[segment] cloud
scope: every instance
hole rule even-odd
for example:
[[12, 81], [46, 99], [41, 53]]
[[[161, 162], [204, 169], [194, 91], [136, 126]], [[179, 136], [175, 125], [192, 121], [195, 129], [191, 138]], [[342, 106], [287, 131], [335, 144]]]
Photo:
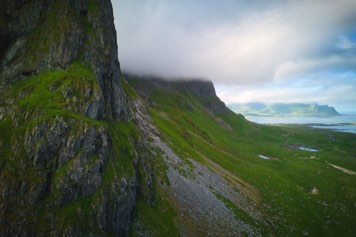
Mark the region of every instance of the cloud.
[[303, 77], [298, 80], [288, 81], [282, 81], [266, 84], [262, 86], [254, 85], [240, 85], [230, 86], [220, 85], [216, 87], [217, 94], [221, 99], [227, 103], [242, 103], [255, 102], [276, 103], [280, 102], [289, 103], [298, 102], [309, 103], [328, 104], [334, 106], [342, 111], [356, 111], [356, 73], [321, 73], [319, 72], [307, 77]]
[[342, 35], [341, 34], [338, 38], [337, 46], [341, 49], [344, 50], [351, 50], [356, 49], [356, 42], [353, 41], [347, 37]]
[[340, 55], [337, 55], [328, 57], [315, 59], [308, 59], [297, 62], [291, 61], [286, 62], [280, 65], [276, 68], [274, 76], [275, 80], [291, 79], [297, 79], [300, 77], [311, 74], [315, 71], [352, 71], [356, 69], [356, 56], [347, 57]]
[[[263, 89], [265, 85], [281, 89], [281, 81], [286, 83], [310, 76], [315, 80], [315, 75], [321, 75], [328, 72], [356, 72], [356, 0], [315, 0], [311, 1], [303, 0], [270, 1], [258, 0], [253, 1], [231, 0], [222, 0], [218, 1], [210, 0], [149, 0], [145, 1], [131, 0], [113, 1], [115, 17], [118, 35], [119, 57], [123, 71], [145, 74], [151, 74], [171, 78], [198, 78], [211, 79], [216, 85], [243, 86], [258, 86]], [[289, 95], [294, 95], [291, 90]]]

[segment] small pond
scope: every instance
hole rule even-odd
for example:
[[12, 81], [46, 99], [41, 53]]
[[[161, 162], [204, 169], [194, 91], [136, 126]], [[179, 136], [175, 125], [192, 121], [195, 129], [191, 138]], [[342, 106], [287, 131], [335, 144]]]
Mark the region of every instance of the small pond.
[[301, 147], [300, 145], [299, 150], [302, 150], [312, 152], [319, 152], [319, 150], [318, 149], [310, 148], [302, 146]]
[[267, 156], [263, 155], [258, 155], [260, 158], [270, 160], [271, 158]]

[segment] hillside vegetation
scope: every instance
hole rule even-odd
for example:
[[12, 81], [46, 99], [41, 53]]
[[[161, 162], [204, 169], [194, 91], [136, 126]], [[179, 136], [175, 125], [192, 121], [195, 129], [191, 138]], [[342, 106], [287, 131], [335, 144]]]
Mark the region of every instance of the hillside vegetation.
[[[129, 76], [129, 83], [146, 102], [149, 107], [149, 112], [163, 139], [182, 160], [202, 164], [226, 180], [249, 200], [255, 207], [254, 213], [261, 213], [261, 218], [256, 217], [250, 212], [217, 192], [215, 194], [233, 214], [235, 218], [254, 228], [257, 232], [246, 232], [245, 235], [282, 236], [351, 236], [355, 234], [354, 224], [356, 220], [356, 175], [351, 172], [356, 170], [356, 135], [315, 129], [303, 126], [265, 126], [252, 123], [228, 110], [216, 96], [211, 83], [203, 82], [189, 82], [180, 81], [168, 82], [157, 79], [142, 79]], [[197, 171], [194, 166], [186, 176], [196, 180]], [[334, 166], [346, 168], [352, 173], [344, 172]], [[242, 187], [254, 187], [254, 191], [246, 191]], [[315, 149], [311, 151], [298, 149], [307, 147]], [[167, 197], [168, 203], [174, 206], [174, 202]], [[218, 191], [218, 185], [210, 188]], [[194, 222], [189, 225], [194, 230]], [[179, 227], [179, 217], [176, 221]], [[179, 208], [176, 213], [180, 213]]]
[[50, 0], [15, 1], [3, 0], [0, 9], [0, 216], [0, 236], [121, 236], [128, 235], [132, 211], [136, 203], [136, 198], [139, 182], [136, 178], [141, 171], [149, 172], [142, 165], [144, 144], [137, 127], [132, 120], [133, 110], [120, 84], [120, 69], [117, 54], [116, 32], [111, 4], [110, 0]]
[[195, 80], [168, 82], [156, 79], [125, 78], [121, 73], [118, 55], [114, 17], [110, 0], [22, 0], [16, 1], [2, 0], [0, 12], [0, 236], [226, 236], [354, 236], [356, 218], [355, 135], [312, 129], [305, 127], [269, 127], [248, 122], [243, 116], [234, 114], [218, 99], [212, 82]]

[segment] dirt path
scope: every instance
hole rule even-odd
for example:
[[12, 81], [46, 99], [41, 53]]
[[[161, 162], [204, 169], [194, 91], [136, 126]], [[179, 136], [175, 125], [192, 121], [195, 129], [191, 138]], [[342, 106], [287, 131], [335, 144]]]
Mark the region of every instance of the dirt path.
[[352, 175], [356, 175], [356, 172], [353, 171], [339, 166], [337, 166], [333, 164], [327, 162], [327, 164], [347, 174]]
[[238, 187], [238, 190], [242, 193], [247, 197], [248, 197], [257, 204], [259, 204], [261, 200], [257, 188], [256, 188], [243, 180], [232, 173], [206, 157], [201, 154], [200, 153], [201, 156], [207, 164], [208, 168], [209, 168], [215, 173], [223, 177], [233, 185]]

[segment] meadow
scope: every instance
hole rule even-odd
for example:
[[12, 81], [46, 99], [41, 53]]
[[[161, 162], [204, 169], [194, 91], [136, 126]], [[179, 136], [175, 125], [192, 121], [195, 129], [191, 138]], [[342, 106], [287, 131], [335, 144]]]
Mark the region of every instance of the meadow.
[[[192, 159], [204, 164], [210, 160], [242, 179], [255, 186], [259, 191], [261, 201], [258, 207], [264, 215], [265, 223], [256, 223], [253, 219], [245, 218], [246, 222], [260, 229], [265, 235], [286, 236], [354, 236], [356, 231], [356, 172], [356, 135], [312, 128], [302, 125], [261, 125], [247, 121], [243, 116], [232, 113], [215, 113], [205, 106], [207, 100], [215, 100], [216, 98], [201, 98], [187, 91], [177, 89], [167, 90], [160, 88], [152, 89], [146, 100], [149, 106], [150, 114], [155, 124], [159, 129], [164, 139], [179, 156], [187, 160]], [[235, 211], [237, 218], [243, 218], [244, 212], [225, 200], [228, 207]], [[318, 151], [302, 150], [298, 147], [308, 147]], [[129, 81], [132, 86], [137, 85], [138, 81]], [[261, 156], [270, 158], [261, 160]]]

